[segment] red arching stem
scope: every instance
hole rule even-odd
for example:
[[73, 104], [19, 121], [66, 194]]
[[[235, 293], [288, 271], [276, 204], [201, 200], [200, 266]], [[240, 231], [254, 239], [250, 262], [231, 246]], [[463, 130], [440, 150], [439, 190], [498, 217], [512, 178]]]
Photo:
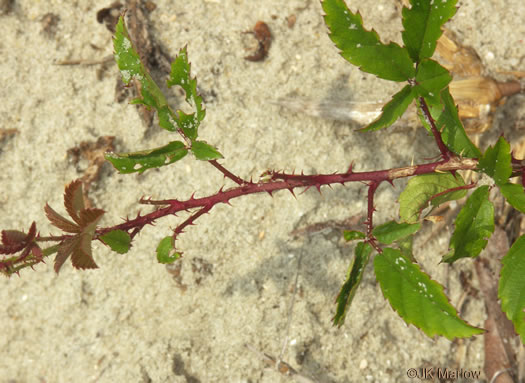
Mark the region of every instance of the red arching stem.
[[448, 160], [454, 155], [445, 145], [437, 128], [434, 120], [432, 117], [427, 104], [423, 97], [419, 97], [419, 101], [420, 107], [423, 113], [423, 115], [426, 121], [430, 126], [438, 147], [444, 160]]
[[[247, 183], [225, 190], [220, 190], [216, 193], [207, 197], [197, 198], [192, 197], [186, 201], [175, 200], [149, 201], [149, 203], [157, 205], [168, 205], [152, 212], [112, 227], [96, 229], [97, 237], [111, 231], [120, 229], [126, 231], [132, 230], [136, 228], [140, 230], [147, 224], [152, 224], [156, 220], [165, 216], [174, 215], [178, 212], [195, 208], [207, 208], [202, 214], [200, 209], [196, 214], [200, 215], [211, 210], [213, 206], [219, 203], [228, 203], [231, 199], [246, 195], [265, 192], [270, 194], [276, 191], [287, 189], [291, 190], [301, 187], [309, 188], [313, 186], [319, 189], [321, 186], [335, 184], [344, 184], [348, 182], [369, 182], [378, 184], [384, 181], [392, 181], [396, 179], [422, 174], [460, 170], [472, 170], [477, 168], [478, 161], [474, 159], [453, 157], [451, 159], [431, 163], [384, 170], [365, 172], [350, 172], [330, 174], [306, 175], [297, 175], [274, 172], [267, 172], [271, 177], [269, 182]], [[190, 217], [191, 221], [182, 225], [186, 226], [192, 222], [198, 217]]]

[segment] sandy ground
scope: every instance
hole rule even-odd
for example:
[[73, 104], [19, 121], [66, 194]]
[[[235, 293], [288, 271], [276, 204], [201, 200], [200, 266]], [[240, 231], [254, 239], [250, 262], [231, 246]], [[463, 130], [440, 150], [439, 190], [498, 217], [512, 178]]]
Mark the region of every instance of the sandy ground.
[[[252, 196], [232, 201], [233, 207], [218, 206], [177, 242], [185, 254], [178, 280], [156, 261], [154, 248], [179, 220], [169, 218], [143, 231], [128, 255], [118, 255], [97, 244], [93, 252], [100, 269], [81, 272], [67, 264], [57, 277], [50, 262], [9, 279], [1, 279], [0, 382], [288, 382], [293, 380], [265, 367], [259, 355], [244, 345], [278, 357], [286, 340], [285, 361], [317, 382], [406, 382], [406, 369], [428, 366], [482, 370], [483, 360], [482, 338], [457, 342], [429, 339], [412, 326], [408, 328], [385, 301], [369, 267], [343, 328], [331, 326], [335, 299], [354, 249], [343, 243], [335, 230], [293, 239], [290, 231], [330, 219], [339, 220], [366, 213], [366, 190], [361, 184], [324, 190], [321, 196], [313, 189], [295, 199], [288, 193]], [[322, 99], [342, 98], [373, 101], [387, 98], [396, 88], [348, 66], [328, 39], [318, 1], [289, 1], [197, 0], [189, 2], [160, 2], [152, 15], [155, 37], [172, 56], [187, 43], [193, 70], [206, 101], [207, 116], [200, 135], [226, 155], [223, 164], [241, 177], [256, 179], [266, 169], [302, 170], [306, 173], [343, 171], [354, 160], [356, 170], [387, 168], [437, 154], [432, 141], [419, 130], [397, 129], [387, 135], [356, 133], [353, 126], [309, 117], [282, 109], [268, 102], [289, 95]], [[110, 1], [43, 1], [15, 0], [12, 12], [0, 16], [0, 128], [19, 130], [0, 144], [0, 229], [27, 229], [34, 219], [41, 233], [57, 232], [48, 224], [42, 208], [46, 202], [62, 213], [63, 186], [82, 175], [88, 163], [72, 164], [66, 150], [105, 135], [115, 136], [119, 152], [158, 146], [172, 137], [159, 129], [144, 139], [145, 128], [133, 106], [115, 102], [116, 67], [111, 66], [99, 80], [96, 67], [66, 67], [53, 65], [59, 60], [101, 58], [112, 52], [110, 33], [95, 21], [96, 10], [109, 5]], [[102, 225], [111, 225], [138, 211], [137, 201], [143, 194], [159, 198], [188, 198], [194, 190], [200, 197], [214, 192], [224, 183], [221, 175], [206, 164], [188, 158], [176, 165], [140, 175], [119, 175], [107, 165], [90, 194], [97, 207], [107, 210]], [[489, 72], [524, 69], [525, 7], [522, 0], [460, 1], [460, 10], [450, 25], [462, 42], [477, 49]], [[416, 255], [427, 272], [447, 287], [454, 305], [461, 294], [457, 276], [459, 269], [471, 270], [468, 261], [451, 268], [437, 263], [447, 247], [447, 238], [432, 236], [432, 240], [418, 239]], [[367, 25], [375, 28], [384, 39], [400, 40], [401, 24], [392, 1], [363, 0], [358, 3]], [[275, 38], [267, 60], [254, 64], [243, 59], [249, 52], [250, 36], [242, 34], [260, 20], [267, 21]], [[395, 189], [384, 186], [378, 190], [376, 223], [394, 219], [401, 181]], [[481, 326], [485, 317], [483, 303], [472, 301], [461, 315], [473, 325]], [[293, 286], [300, 258], [299, 289], [288, 335], [286, 330]], [[55, 32], [45, 33], [41, 18], [50, 12], [59, 17]], [[296, 25], [289, 29], [286, 17], [296, 15]], [[517, 97], [513, 104], [523, 109], [524, 99]], [[172, 92], [175, 105], [183, 100]]]

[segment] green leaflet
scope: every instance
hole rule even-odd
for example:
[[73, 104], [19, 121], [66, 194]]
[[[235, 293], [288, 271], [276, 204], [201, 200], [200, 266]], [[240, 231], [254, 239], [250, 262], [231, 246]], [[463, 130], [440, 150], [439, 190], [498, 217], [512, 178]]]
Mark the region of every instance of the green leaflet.
[[354, 257], [349, 267], [344, 285], [342, 287], [336, 300], [337, 304], [336, 314], [333, 319], [334, 326], [335, 325], [341, 326], [344, 322], [346, 314], [347, 313], [351, 303], [363, 276], [364, 270], [368, 263], [372, 248], [368, 243], [359, 242], [356, 247]]
[[142, 173], [147, 169], [161, 167], [175, 162], [181, 159], [186, 155], [188, 151], [183, 143], [179, 141], [174, 141], [162, 147], [148, 150], [126, 153], [106, 153], [105, 156], [106, 160], [110, 161], [117, 170], [123, 174], [138, 172]]
[[344, 239], [347, 241], [351, 241], [357, 239], [364, 239], [366, 238], [365, 234], [359, 231], [349, 231], [345, 230], [343, 233]]
[[422, 96], [432, 101], [432, 103], [439, 103], [441, 91], [451, 82], [452, 78], [448, 70], [435, 61], [430, 59], [425, 59], [417, 66], [416, 80], [417, 84], [414, 88], [414, 91], [417, 92], [418, 96]]
[[223, 158], [222, 154], [220, 153], [212, 146], [203, 141], [194, 141], [192, 144], [191, 150], [197, 159], [205, 161]]
[[524, 188], [522, 185], [510, 183], [503, 184], [505, 185], [500, 185], [500, 190], [507, 202], [520, 212], [525, 213], [525, 193]]
[[436, 282], [431, 280], [417, 265], [412, 263], [397, 249], [385, 248], [382, 254], [375, 255], [374, 266], [377, 279], [384, 295], [388, 300], [395, 311], [409, 324], [413, 324], [424, 332], [429, 337], [436, 335], [444, 336], [449, 339], [469, 337], [483, 332], [483, 330], [469, 325], [457, 316], [457, 312], [449, 302], [443, 291], [443, 287]]
[[[456, 200], [462, 198], [467, 194], [467, 190], [462, 189], [446, 193], [448, 190], [463, 186], [465, 185], [463, 180], [459, 174], [453, 175], [449, 173], [441, 174], [425, 174], [414, 177], [410, 179], [405, 190], [401, 193], [399, 198], [400, 210], [400, 216], [403, 221], [407, 223], [416, 223], [419, 219], [422, 210], [427, 206], [429, 202], [435, 207], [447, 201]], [[442, 195], [436, 196], [441, 193]]]
[[421, 227], [420, 223], [411, 224], [407, 223], [398, 223], [394, 221], [390, 221], [374, 228], [373, 234], [378, 241], [383, 244], [389, 245], [398, 240], [402, 239], [411, 235], [418, 231]]
[[180, 258], [182, 254], [176, 251], [174, 245], [174, 240], [172, 236], [167, 236], [161, 240], [159, 244], [156, 249], [158, 262], [164, 264], [170, 264], [174, 262], [179, 258]]
[[[464, 129], [463, 125], [460, 120], [456, 106], [447, 86], [441, 93], [441, 101], [440, 106], [432, 105], [431, 112], [432, 117], [437, 121], [437, 125], [440, 130], [443, 141], [451, 151], [464, 157], [473, 158], [479, 158], [481, 154], [478, 148], [471, 142]], [[430, 103], [432, 100], [426, 100]], [[425, 121], [422, 122], [428, 126]]]
[[131, 241], [131, 237], [127, 232], [120, 230], [114, 230], [101, 236], [100, 235], [100, 239], [114, 251], [120, 254], [124, 254], [128, 252], [130, 248]]
[[361, 130], [364, 131], [378, 130], [391, 125], [399, 118], [400, 118], [417, 95], [414, 90], [410, 85], [406, 85], [404, 88], [393, 96], [392, 100], [383, 106], [381, 115], [377, 119]]
[[402, 14], [403, 18], [402, 23], [405, 29], [402, 33], [403, 41], [412, 59], [415, 63], [419, 62], [423, 59], [432, 57], [436, 46], [436, 42], [442, 34], [441, 26], [445, 23], [456, 13], [456, 4], [457, 0], [410, 0], [411, 8], [403, 8]]
[[179, 116], [180, 126], [184, 133], [193, 140], [197, 138], [198, 132], [198, 127], [206, 114], [202, 104], [202, 98], [197, 92], [197, 81], [194, 77], [193, 80], [190, 75], [190, 66], [187, 55], [187, 48], [183, 47], [176, 58], [171, 65], [171, 71], [169, 80], [167, 82], [168, 88], [177, 85], [181, 86], [186, 95], [186, 101], [196, 109], [196, 113], [191, 114], [187, 114], [181, 111], [177, 111]]
[[115, 59], [122, 75], [123, 82], [128, 85], [132, 78], [134, 78], [141, 83], [141, 98], [133, 100], [132, 103], [145, 105], [156, 109], [159, 116], [159, 123], [161, 127], [169, 131], [175, 131], [175, 116], [167, 104], [165, 96], [147, 71], [142, 63], [138, 54], [134, 48], [124, 23], [123, 17], [121, 15], [117, 24], [114, 40]]
[[466, 203], [462, 208], [455, 221], [455, 230], [450, 240], [449, 247], [452, 251], [443, 258], [443, 262], [452, 263], [458, 259], [468, 257], [472, 258], [478, 256], [482, 250], [487, 246], [488, 240], [494, 231], [494, 207], [489, 198], [489, 186], [481, 186], [467, 199]]
[[331, 32], [330, 37], [337, 47], [341, 50], [341, 54], [345, 59], [365, 72], [371, 73], [383, 79], [395, 81], [405, 81], [415, 76], [415, 69], [407, 50], [394, 43], [385, 44], [381, 43], [378, 35], [374, 30], [368, 31], [364, 29], [361, 15], [350, 11], [343, 0], [323, 0], [322, 5], [325, 14], [325, 22]]
[[501, 270], [498, 293], [498, 296], [501, 301], [502, 310], [513, 323], [516, 331], [520, 336], [522, 343], [525, 344], [525, 274], [525, 235], [521, 235], [512, 246], [507, 254], [503, 258], [501, 262], [503, 266]]
[[485, 173], [494, 179], [498, 186], [504, 185], [508, 180], [512, 173], [510, 146], [511, 145], [501, 136], [494, 147], [489, 147], [481, 159], [479, 160], [478, 169]]

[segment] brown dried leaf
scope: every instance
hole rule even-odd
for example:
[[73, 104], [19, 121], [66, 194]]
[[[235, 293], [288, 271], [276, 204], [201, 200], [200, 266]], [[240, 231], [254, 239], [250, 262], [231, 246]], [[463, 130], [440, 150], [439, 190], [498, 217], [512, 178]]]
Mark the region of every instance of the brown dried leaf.
[[64, 197], [64, 205], [67, 211], [70, 216], [77, 224], [82, 226], [79, 215], [80, 212], [85, 209], [84, 202], [82, 186], [82, 182], [79, 180], [75, 180], [68, 185], [65, 190]]
[[80, 233], [81, 229], [79, 226], [65, 218], [52, 209], [47, 203], [44, 209], [47, 217], [51, 223], [58, 228], [66, 232], [71, 233]]

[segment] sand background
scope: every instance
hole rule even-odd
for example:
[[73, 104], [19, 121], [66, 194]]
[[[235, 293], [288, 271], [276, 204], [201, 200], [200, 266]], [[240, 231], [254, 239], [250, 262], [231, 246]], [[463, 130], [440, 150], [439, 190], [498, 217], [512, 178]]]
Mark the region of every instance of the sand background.
[[[95, 243], [94, 253], [99, 270], [77, 271], [68, 263], [57, 277], [50, 262], [9, 279], [0, 279], [0, 324], [0, 382], [288, 382], [292, 380], [266, 368], [258, 355], [245, 348], [245, 343], [276, 357], [281, 352], [299, 257], [299, 285], [284, 359], [303, 374], [321, 382], [405, 382], [407, 368], [429, 366], [482, 370], [483, 360], [482, 338], [453, 343], [444, 339], [432, 340], [403, 322], [384, 299], [369, 267], [343, 328], [331, 326], [335, 299], [354, 249], [342, 242], [336, 230], [293, 239], [290, 231], [329, 219], [340, 220], [366, 213], [366, 189], [361, 184], [324, 190], [322, 196], [312, 189], [294, 199], [288, 192], [252, 196], [232, 201], [233, 207], [217, 206], [177, 242], [185, 254], [178, 282], [156, 261], [154, 247], [182, 217], [165, 219], [143, 231], [128, 255], [118, 255]], [[284, 96], [371, 101], [388, 98], [398, 87], [364, 74], [344, 61], [328, 38], [318, 1], [287, 1], [197, 0], [189, 2], [158, 1], [152, 16], [154, 37], [173, 56], [187, 43], [193, 73], [206, 100], [207, 117], [200, 131], [202, 138], [217, 146], [226, 158], [222, 163], [239, 176], [256, 179], [266, 169], [302, 170], [306, 173], [344, 171], [353, 160], [356, 170], [387, 168], [437, 154], [433, 143], [421, 130], [393, 130], [390, 135], [356, 133], [352, 126], [287, 111], [268, 102]], [[144, 139], [145, 128], [133, 106], [115, 102], [116, 66], [111, 66], [99, 80], [96, 67], [61, 67], [53, 64], [63, 59], [99, 59], [112, 52], [110, 33], [94, 19], [96, 12], [110, 1], [43, 1], [15, 0], [12, 11], [0, 17], [0, 128], [19, 130], [0, 144], [0, 229], [27, 229], [34, 219], [41, 233], [57, 232], [46, 221], [43, 208], [46, 202], [63, 213], [63, 186], [82, 175], [88, 163], [72, 164], [66, 150], [105, 135], [117, 136], [117, 151], [129, 151], [158, 146], [173, 138], [160, 128]], [[101, 225], [111, 225], [138, 211], [137, 201], [143, 194], [158, 198], [188, 198], [195, 190], [197, 197], [215, 193], [224, 182], [219, 172], [188, 157], [178, 164], [142, 175], [120, 175], [107, 165], [89, 194], [97, 206], [107, 211]], [[477, 50], [489, 73], [525, 69], [525, 7], [522, 0], [460, 1], [460, 9], [448, 27], [457, 32], [461, 42]], [[425, 270], [448, 288], [453, 305], [462, 293], [456, 277], [460, 269], [472, 270], [467, 261], [451, 268], [437, 263], [447, 248], [448, 238], [432, 236], [415, 251]], [[367, 26], [376, 28], [382, 39], [400, 41], [401, 24], [392, 1], [361, 0], [358, 4]], [[241, 32], [251, 29], [257, 20], [267, 21], [274, 38], [268, 59], [258, 64], [244, 60], [253, 41]], [[384, 185], [378, 190], [376, 223], [397, 218], [396, 200], [404, 184], [400, 181], [395, 189]], [[470, 302], [462, 316], [473, 325], [481, 326], [485, 316], [482, 302]], [[60, 17], [54, 34], [44, 33], [41, 18], [50, 12]], [[499, 116], [498, 130], [514, 126], [506, 114]], [[525, 100], [519, 96], [512, 100], [514, 107], [523, 111]], [[298, 17], [295, 26], [289, 29], [286, 18], [291, 15]], [[169, 99], [177, 106], [183, 99], [173, 91]]]

